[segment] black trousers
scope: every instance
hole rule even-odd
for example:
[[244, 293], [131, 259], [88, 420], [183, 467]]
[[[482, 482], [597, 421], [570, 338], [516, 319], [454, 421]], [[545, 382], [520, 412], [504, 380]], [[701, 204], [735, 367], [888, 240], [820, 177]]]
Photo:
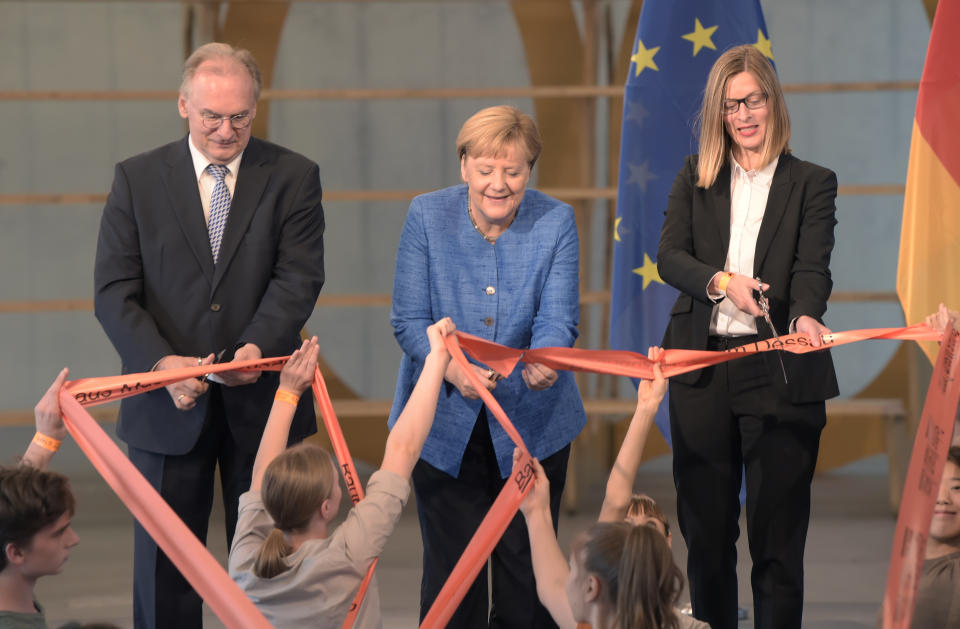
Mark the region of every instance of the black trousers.
[[[494, 502], [505, 482], [500, 474], [490, 436], [486, 411], [481, 411], [464, 454], [459, 476], [455, 478], [421, 460], [416, 465], [412, 475], [423, 542], [423, 573], [421, 586], [420, 621], [424, 618], [482, 520]], [[514, 629], [557, 629], [548, 612], [539, 602], [531, 562], [528, 532], [522, 515], [518, 511], [489, 559], [493, 590], [488, 594], [487, 569], [482, 569], [448, 624], [449, 629], [509, 628]], [[566, 447], [541, 461], [550, 483], [552, 518], [556, 530], [570, 447]]]
[[[736, 629], [737, 621], [736, 541], [739, 533], [741, 471], [745, 471], [747, 533], [753, 565], [751, 580], [753, 592], [755, 625], [758, 629], [800, 628], [803, 604], [803, 557], [810, 512], [810, 486], [817, 459], [820, 434], [825, 422], [824, 402], [796, 405], [781, 398], [771, 385], [772, 377], [781, 377], [779, 372], [768, 373], [761, 356], [753, 355], [708, 368], [695, 386], [671, 383], [669, 400], [679, 524], [689, 550], [687, 571], [694, 615], [716, 629]], [[711, 338], [711, 350], [742, 344], [743, 340]]]
[[[197, 442], [189, 453], [177, 456], [165, 455], [129, 447], [129, 458], [202, 543], [206, 543], [209, 519], [213, 503], [215, 468], [219, 465], [224, 506], [227, 546], [231, 545], [238, 515], [238, 497], [249, 489], [255, 452], [245, 451], [236, 444], [227, 425], [219, 385], [214, 384], [208, 393], [211, 397], [205, 423]], [[186, 580], [140, 524], [135, 521], [134, 542], [134, 624], [137, 629], [202, 629], [202, 600]]]

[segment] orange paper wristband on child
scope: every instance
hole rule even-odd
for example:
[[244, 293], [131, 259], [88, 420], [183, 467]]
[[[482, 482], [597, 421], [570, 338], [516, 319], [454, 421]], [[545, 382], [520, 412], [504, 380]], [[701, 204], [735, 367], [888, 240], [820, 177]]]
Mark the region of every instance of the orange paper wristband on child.
[[43, 448], [53, 452], [57, 452], [63, 442], [43, 434], [36, 432], [33, 438], [32, 442]]
[[275, 400], [288, 403], [294, 406], [297, 406], [299, 400], [299, 396], [291, 392], [282, 389], [278, 389], [275, 395]]

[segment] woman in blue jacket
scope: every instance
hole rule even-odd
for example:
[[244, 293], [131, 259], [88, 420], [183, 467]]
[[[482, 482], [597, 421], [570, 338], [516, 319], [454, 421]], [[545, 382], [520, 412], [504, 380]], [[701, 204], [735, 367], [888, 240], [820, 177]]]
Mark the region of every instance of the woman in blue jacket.
[[[459, 330], [515, 348], [571, 347], [578, 335], [579, 301], [579, 244], [573, 208], [526, 186], [542, 146], [534, 120], [514, 107], [498, 106], [482, 110], [465, 122], [456, 140], [463, 184], [419, 196], [412, 201], [399, 242], [390, 322], [403, 352], [390, 426], [407, 400], [429, 349], [424, 331], [431, 322], [449, 315]], [[435, 423], [412, 475], [424, 547], [420, 613], [422, 620], [510, 473], [514, 445], [493, 417], [487, 414], [475, 390], [455, 363], [450, 363], [440, 395]], [[506, 378], [480, 365], [472, 365], [518, 429], [532, 455], [540, 459], [550, 480], [552, 514], [556, 523], [569, 454], [569, 445], [585, 424], [585, 414], [573, 374], [530, 363]], [[448, 627], [554, 627], [551, 618], [538, 602], [525, 524], [518, 514], [491, 555], [492, 587], [489, 610], [486, 571], [481, 571]]]

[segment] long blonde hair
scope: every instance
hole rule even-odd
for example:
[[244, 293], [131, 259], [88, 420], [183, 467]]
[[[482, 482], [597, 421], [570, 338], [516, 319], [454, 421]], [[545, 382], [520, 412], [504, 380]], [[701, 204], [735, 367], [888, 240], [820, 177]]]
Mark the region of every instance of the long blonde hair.
[[585, 572], [594, 575], [600, 582], [601, 608], [613, 613], [614, 622], [610, 625], [619, 629], [678, 629], [679, 624], [674, 607], [683, 587], [683, 574], [673, 561], [672, 554], [663, 535], [652, 527], [634, 526], [624, 522], [596, 523], [575, 542], [573, 551], [579, 558]]
[[274, 459], [265, 471], [261, 489], [261, 496], [265, 509], [274, 521], [275, 527], [261, 546], [254, 565], [254, 575], [263, 578], [271, 578], [288, 570], [284, 560], [292, 551], [283, 533], [298, 532], [306, 529], [315, 513], [330, 495], [337, 480], [331, 455], [324, 449], [314, 444], [301, 443], [286, 450]]
[[739, 73], [748, 72], [754, 77], [767, 97], [768, 123], [761, 149], [761, 168], [783, 153], [789, 152], [790, 121], [781, 86], [773, 66], [763, 54], [752, 45], [740, 45], [727, 50], [715, 62], [708, 77], [699, 119], [700, 130], [697, 186], [708, 189], [715, 181], [720, 171], [727, 160], [733, 143], [725, 127], [722, 103], [726, 96], [726, 87], [729, 80]]

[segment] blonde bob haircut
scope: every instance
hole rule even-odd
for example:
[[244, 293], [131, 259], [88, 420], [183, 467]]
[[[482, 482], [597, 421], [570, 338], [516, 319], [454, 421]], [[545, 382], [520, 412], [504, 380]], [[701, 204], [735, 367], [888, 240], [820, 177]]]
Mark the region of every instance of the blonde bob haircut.
[[790, 122], [781, 86], [773, 66], [763, 54], [752, 45], [740, 45], [727, 50], [715, 62], [708, 77], [699, 120], [700, 128], [698, 172], [697, 186], [707, 189], [715, 182], [733, 147], [733, 142], [726, 130], [722, 103], [726, 96], [727, 83], [732, 77], [743, 72], [750, 72], [767, 96], [768, 124], [761, 148], [761, 167], [765, 166], [781, 154], [789, 152]]
[[539, 132], [535, 123], [531, 117], [515, 107], [503, 105], [483, 109], [472, 116], [463, 124], [456, 140], [458, 156], [461, 161], [466, 157], [479, 157], [483, 156], [502, 157], [512, 148], [517, 146], [532, 169], [541, 152], [542, 144]]
[[204, 68], [204, 72], [210, 72], [219, 76], [225, 76], [236, 71], [238, 66], [246, 71], [253, 81], [254, 102], [259, 100], [262, 84], [261, 73], [253, 56], [248, 50], [235, 48], [229, 44], [217, 42], [212, 42], [199, 47], [185, 60], [180, 89], [181, 94], [189, 98], [189, 88], [201, 65], [210, 62], [209, 66]]
[[326, 450], [314, 444], [301, 443], [289, 448], [271, 461], [264, 473], [261, 489], [261, 496], [264, 507], [273, 520], [275, 527], [264, 541], [256, 558], [253, 573], [260, 578], [271, 578], [288, 570], [284, 559], [293, 551], [284, 534], [306, 530], [314, 515], [331, 493], [338, 480], [335, 475], [333, 459]]

